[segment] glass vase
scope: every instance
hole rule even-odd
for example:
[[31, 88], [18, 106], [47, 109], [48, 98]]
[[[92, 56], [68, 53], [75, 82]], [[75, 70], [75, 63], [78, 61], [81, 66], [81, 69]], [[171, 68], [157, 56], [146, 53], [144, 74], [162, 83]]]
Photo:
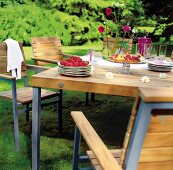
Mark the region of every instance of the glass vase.
[[107, 60], [108, 58], [109, 60], [110, 50], [108, 46], [105, 46], [105, 48], [103, 48], [102, 54], [103, 58]]
[[122, 68], [121, 73], [128, 74], [132, 73], [130, 71], [130, 64], [126, 62], [124, 62], [122, 66]]

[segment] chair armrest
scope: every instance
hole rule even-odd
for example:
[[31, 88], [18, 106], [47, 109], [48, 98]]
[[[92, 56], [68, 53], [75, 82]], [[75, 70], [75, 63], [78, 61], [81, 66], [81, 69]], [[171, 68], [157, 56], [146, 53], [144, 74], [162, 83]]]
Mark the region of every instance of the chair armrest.
[[50, 69], [52, 67], [47, 67], [34, 65], [26, 64], [26, 65], [28, 69], [38, 71], [36, 70], [44, 71]]
[[3, 78], [1, 79], [14, 80], [16, 78], [11, 76], [12, 75], [0, 74], [0, 79]]
[[50, 63], [57, 64], [58, 61], [57, 60], [45, 59], [37, 57], [31, 57], [32, 60], [36, 61], [40, 61]]
[[82, 135], [89, 147], [92, 151], [96, 157], [101, 166], [104, 170], [122, 170], [122, 169], [118, 163], [114, 158], [113, 156], [105, 145], [102, 141], [101, 139], [95, 131], [91, 125], [82, 112], [78, 111], [72, 111], [71, 114], [74, 120], [76, 125], [80, 131]]

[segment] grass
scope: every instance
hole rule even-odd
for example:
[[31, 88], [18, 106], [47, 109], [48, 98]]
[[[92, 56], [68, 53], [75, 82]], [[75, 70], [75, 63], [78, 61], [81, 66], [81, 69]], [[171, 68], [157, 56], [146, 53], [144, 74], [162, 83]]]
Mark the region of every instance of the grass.
[[[63, 132], [64, 133], [60, 134], [57, 128], [57, 114], [54, 106], [50, 106], [44, 109], [41, 114], [41, 161], [40, 170], [52, 170], [56, 169], [61, 170], [72, 170], [73, 139], [74, 129], [74, 123], [69, 113], [73, 110], [78, 110], [83, 111], [86, 116], [94, 127], [103, 140], [108, 146], [112, 147], [121, 148], [130, 112], [134, 99], [129, 97], [121, 97], [108, 95], [104, 95], [96, 94], [96, 98], [95, 102], [89, 102], [89, 105], [85, 106], [85, 93], [80, 92], [68, 91], [64, 91], [63, 98]], [[12, 107], [11, 102], [3, 100], [0, 100], [0, 169], [5, 170], [31, 170], [31, 113], [30, 116], [30, 122], [25, 121], [25, 115], [21, 114], [19, 119], [20, 129], [20, 136], [21, 148], [20, 152], [16, 152], [14, 148], [13, 135], [13, 130]], [[89, 44], [88, 46], [74, 47], [64, 47], [63, 50], [67, 53], [71, 53], [81, 55], [86, 54], [88, 49], [91, 48]], [[31, 64], [33, 63], [29, 58], [32, 54], [31, 47], [25, 47], [26, 61]], [[6, 90], [10, 88], [9, 83], [0, 83], [0, 91]], [[87, 147], [83, 141], [82, 143], [81, 152], [84, 152]], [[97, 50], [101, 49], [101, 44], [100, 46], [93, 46]], [[20, 87], [22, 83], [22, 79], [18, 83], [18, 87]]]

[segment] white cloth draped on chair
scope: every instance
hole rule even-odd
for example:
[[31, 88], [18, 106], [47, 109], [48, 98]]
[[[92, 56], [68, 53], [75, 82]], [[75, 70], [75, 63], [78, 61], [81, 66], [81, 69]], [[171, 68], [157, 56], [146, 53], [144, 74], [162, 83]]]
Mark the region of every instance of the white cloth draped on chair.
[[21, 79], [21, 66], [23, 61], [24, 61], [22, 52], [21, 50], [18, 42], [10, 38], [6, 40], [5, 41], [7, 45], [7, 72], [13, 71], [12, 72], [12, 76], [15, 77], [17, 78], [15, 79]]

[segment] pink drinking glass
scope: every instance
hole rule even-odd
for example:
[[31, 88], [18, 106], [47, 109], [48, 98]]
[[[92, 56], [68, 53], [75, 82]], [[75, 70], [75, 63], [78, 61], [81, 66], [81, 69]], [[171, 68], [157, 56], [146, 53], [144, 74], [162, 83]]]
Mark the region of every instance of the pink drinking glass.
[[144, 55], [145, 49], [147, 46], [149, 47], [151, 43], [151, 39], [150, 38], [140, 37], [138, 39], [138, 52], [142, 55]]

